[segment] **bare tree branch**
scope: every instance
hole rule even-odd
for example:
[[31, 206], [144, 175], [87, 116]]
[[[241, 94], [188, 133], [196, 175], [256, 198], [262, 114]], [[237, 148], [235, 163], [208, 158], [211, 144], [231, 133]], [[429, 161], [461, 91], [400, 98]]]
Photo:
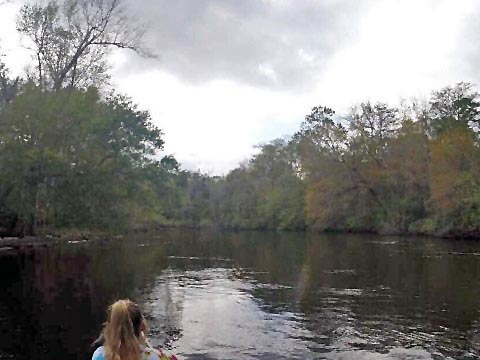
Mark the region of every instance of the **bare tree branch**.
[[143, 44], [145, 29], [129, 15], [121, 0], [50, 0], [45, 6], [38, 3], [31, 5], [24, 5], [21, 10], [17, 22], [17, 29], [33, 42], [37, 66], [36, 71], [36, 77], [41, 86], [54, 90], [58, 90], [65, 87], [85, 87], [93, 85], [100, 85], [107, 77], [107, 64], [106, 59], [112, 48], [126, 49], [134, 51], [143, 56], [148, 56], [149, 52]]

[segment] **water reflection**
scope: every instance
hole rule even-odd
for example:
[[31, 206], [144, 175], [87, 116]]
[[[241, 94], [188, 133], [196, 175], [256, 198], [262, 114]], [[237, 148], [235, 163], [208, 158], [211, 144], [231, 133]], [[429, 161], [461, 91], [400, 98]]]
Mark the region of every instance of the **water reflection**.
[[[147, 304], [152, 317], [151, 323], [155, 326], [162, 325], [171, 317], [178, 319], [178, 304], [181, 304], [181, 321], [177, 322], [182, 337], [174, 345], [182, 354], [191, 358], [211, 358], [215, 359], [236, 358], [260, 358], [305, 359], [313, 357], [303, 341], [297, 341], [310, 336], [308, 331], [304, 329], [294, 316], [287, 316], [283, 314], [273, 314], [263, 311], [256, 300], [250, 295], [253, 285], [239, 279], [232, 269], [217, 268], [194, 271], [169, 271], [158, 279], [158, 285], [142, 299]], [[170, 311], [172, 304], [175, 311]]]
[[89, 343], [97, 335], [109, 303], [118, 298], [129, 297], [141, 303], [149, 319], [153, 343], [169, 348], [189, 359], [378, 359], [410, 359], [477, 358], [480, 354], [480, 244], [411, 238], [386, 238], [346, 235], [318, 235], [299, 233], [234, 233], [214, 234], [190, 231], [169, 231], [151, 235], [132, 237], [126, 241], [96, 243], [58, 244], [54, 246], [18, 247], [12, 251], [0, 252], [0, 270], [3, 276], [0, 292], [0, 358], [30, 359], [52, 357], [88, 359], [90, 355]]

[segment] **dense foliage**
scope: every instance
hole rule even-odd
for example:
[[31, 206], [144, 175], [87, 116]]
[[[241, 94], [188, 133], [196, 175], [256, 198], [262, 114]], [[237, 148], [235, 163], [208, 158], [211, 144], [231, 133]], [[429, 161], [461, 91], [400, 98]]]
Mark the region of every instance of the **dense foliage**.
[[479, 97], [470, 84], [460, 83], [433, 93], [428, 102], [403, 104], [401, 108], [394, 108], [382, 103], [363, 103], [352, 108], [347, 116], [339, 116], [331, 109], [321, 106], [313, 108], [301, 125], [301, 129], [288, 140], [279, 140], [260, 146], [259, 153], [246, 164], [230, 172], [225, 178], [203, 179], [209, 186], [203, 190], [204, 202], [202, 220], [217, 227], [241, 229], [310, 229], [340, 231], [370, 231], [384, 233], [413, 233], [449, 236], [480, 236], [480, 170]]
[[338, 115], [329, 107], [317, 106], [305, 118], [298, 132], [287, 139], [278, 139], [260, 146], [256, 155], [246, 163], [222, 177], [213, 177], [195, 172], [184, 171], [172, 156], [158, 156], [163, 147], [162, 133], [152, 122], [148, 112], [140, 111], [129, 99], [115, 94], [105, 95], [107, 76], [106, 57], [110, 47], [126, 48], [140, 52], [141, 32], [134, 23], [119, 27], [119, 22], [130, 21], [117, 0], [52, 1], [44, 5], [25, 5], [19, 14], [18, 30], [31, 39], [35, 65], [24, 79], [11, 77], [0, 61], [0, 235], [33, 233], [41, 229], [71, 228], [120, 229], [142, 226], [203, 226], [232, 229], [307, 229], [346, 231], [370, 231], [386, 233], [418, 233], [457, 236], [480, 236], [480, 105], [478, 93], [466, 82], [434, 92], [430, 99], [422, 103], [414, 102], [395, 108], [382, 103], [363, 103], [355, 107], [345, 116]]
[[480, 172], [479, 97], [470, 84], [461, 83], [433, 93], [430, 100], [421, 104], [414, 102], [401, 108], [393, 108], [381, 103], [373, 104], [367, 102], [354, 107], [347, 116], [337, 116], [333, 110], [325, 107], [315, 107], [302, 124], [300, 130], [288, 141], [276, 141], [262, 147], [260, 153], [252, 159], [247, 167], [234, 170], [221, 183], [231, 186], [227, 192], [234, 200], [226, 196], [219, 202], [225, 207], [221, 224], [242, 227], [258, 227], [296, 229], [304, 226], [312, 229], [343, 231], [371, 231], [385, 233], [418, 233], [451, 236], [478, 236], [480, 232]]

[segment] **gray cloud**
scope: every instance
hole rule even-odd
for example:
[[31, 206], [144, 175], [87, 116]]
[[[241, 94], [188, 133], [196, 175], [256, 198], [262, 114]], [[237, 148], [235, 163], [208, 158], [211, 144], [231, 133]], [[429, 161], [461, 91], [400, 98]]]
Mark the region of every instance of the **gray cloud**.
[[157, 67], [173, 74], [184, 80], [194, 82], [225, 78], [252, 85], [279, 88], [304, 88], [314, 84], [328, 60], [336, 50], [351, 42], [356, 37], [359, 15], [370, 5], [371, 0], [225, 0], [128, 0], [135, 4], [136, 11], [150, 24], [149, 37], [149, 44], [159, 56], [159, 60], [141, 60], [132, 56], [128, 62], [128, 69], [133, 69]]
[[473, 83], [477, 88], [478, 91], [480, 87], [480, 75], [478, 70], [480, 62], [480, 24], [478, 20], [480, 16], [480, 4], [476, 3], [474, 8], [464, 20], [460, 33], [460, 37], [456, 43], [456, 47], [454, 51], [455, 55], [455, 65], [461, 77], [459, 80]]

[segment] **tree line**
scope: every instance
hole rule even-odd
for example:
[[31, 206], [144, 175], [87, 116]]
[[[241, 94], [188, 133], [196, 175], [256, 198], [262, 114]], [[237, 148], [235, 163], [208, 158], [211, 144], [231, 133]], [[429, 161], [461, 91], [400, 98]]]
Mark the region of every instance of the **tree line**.
[[218, 228], [239, 229], [264, 229], [372, 232], [387, 234], [418, 234], [459, 237], [480, 237], [480, 104], [479, 95], [470, 83], [460, 83], [433, 92], [429, 99], [422, 101], [414, 100], [395, 108], [383, 103], [365, 102], [353, 107], [347, 115], [337, 115], [332, 109], [322, 106], [314, 107], [302, 123], [298, 132], [285, 139], [277, 139], [259, 147], [259, 151], [253, 158], [224, 177], [200, 177], [191, 185], [199, 216], [196, 220], [198, 224], [204, 223]]
[[480, 107], [479, 96], [470, 83], [460, 83], [434, 92], [428, 100], [405, 103], [398, 107], [392, 107], [384, 103], [365, 102], [353, 107], [347, 115], [339, 116], [332, 109], [322, 106], [315, 107], [305, 118], [298, 132], [286, 140], [276, 140], [260, 147], [260, 152], [247, 163], [213, 184], [212, 190], [217, 199], [212, 218], [220, 227], [290, 229], [313, 229], [327, 231], [375, 232], [393, 234], [419, 234], [476, 237], [480, 236]]
[[395, 108], [384, 103], [365, 102], [355, 106], [344, 116], [327, 107], [318, 105], [306, 116], [298, 132], [289, 137], [260, 145], [257, 154], [225, 176], [212, 176], [182, 169], [174, 156], [158, 156], [163, 147], [162, 131], [153, 124], [150, 114], [139, 109], [129, 98], [117, 93], [108, 86], [108, 56], [113, 48], [129, 49], [145, 56], [154, 56], [144, 43], [144, 29], [129, 13], [120, 0], [93, 0], [63, 1], [52, 0], [46, 3], [24, 5], [18, 15], [17, 29], [29, 42], [32, 52], [32, 64], [23, 78], [12, 77], [4, 64], [0, 61], [0, 234], [32, 234], [44, 229], [68, 228], [118, 230], [141, 226], [184, 226], [229, 229], [259, 229], [345, 231], [364, 231], [386, 233], [407, 233], [478, 237], [480, 233], [480, 104], [479, 95], [471, 84], [461, 83], [436, 91], [425, 101], [413, 100]]

